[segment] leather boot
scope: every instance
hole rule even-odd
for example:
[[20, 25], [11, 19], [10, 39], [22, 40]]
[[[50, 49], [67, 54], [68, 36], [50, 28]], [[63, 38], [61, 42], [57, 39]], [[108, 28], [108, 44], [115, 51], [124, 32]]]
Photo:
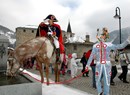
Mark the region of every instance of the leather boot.
[[58, 47], [56, 50], [56, 62], [60, 62], [60, 49]]

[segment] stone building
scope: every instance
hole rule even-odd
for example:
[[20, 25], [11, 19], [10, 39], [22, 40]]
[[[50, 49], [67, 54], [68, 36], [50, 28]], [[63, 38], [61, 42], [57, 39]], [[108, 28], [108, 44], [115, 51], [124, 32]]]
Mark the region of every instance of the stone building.
[[92, 49], [93, 43], [94, 42], [90, 42], [89, 39], [89, 35], [86, 35], [86, 39], [84, 43], [79, 42], [71, 43], [65, 43], [65, 50], [67, 54], [77, 53], [78, 58], [81, 58], [82, 57], [84, 52], [86, 52], [90, 49]]
[[[78, 53], [77, 54], [78, 58], [81, 58], [82, 57], [84, 52], [86, 52], [90, 49], [92, 48], [93, 44], [94, 43], [90, 42], [90, 40], [89, 35], [86, 35], [85, 43], [84, 41], [83, 43], [81, 42], [65, 43], [64, 46], [65, 44], [65, 50], [66, 54]], [[68, 24], [67, 30], [66, 34], [67, 32], [67, 37], [66, 38], [74, 37], [74, 35], [76, 34], [72, 33], [70, 22]]]
[[76, 34], [72, 33], [71, 28], [70, 21], [68, 24], [67, 31], [63, 31], [62, 33], [64, 41], [65, 42], [66, 42], [66, 38], [67, 39], [74, 36]]
[[35, 27], [29, 26], [25, 26], [27, 27], [17, 27], [16, 30], [16, 47], [25, 42], [31, 39], [35, 38], [37, 30], [37, 28]]

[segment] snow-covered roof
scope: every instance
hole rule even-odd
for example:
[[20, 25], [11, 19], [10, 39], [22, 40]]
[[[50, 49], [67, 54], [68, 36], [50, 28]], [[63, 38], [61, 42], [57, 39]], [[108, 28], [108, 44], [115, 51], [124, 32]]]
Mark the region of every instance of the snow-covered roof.
[[9, 41], [8, 37], [2, 34], [0, 34], [0, 42], [9, 42]]
[[83, 43], [85, 42], [82, 38], [78, 36], [79, 37], [75, 36], [73, 37], [68, 38], [66, 42], [64, 43], [74, 43], [78, 42]]
[[21, 27], [28, 28], [33, 28], [37, 29], [39, 27], [36, 25], [26, 25]]

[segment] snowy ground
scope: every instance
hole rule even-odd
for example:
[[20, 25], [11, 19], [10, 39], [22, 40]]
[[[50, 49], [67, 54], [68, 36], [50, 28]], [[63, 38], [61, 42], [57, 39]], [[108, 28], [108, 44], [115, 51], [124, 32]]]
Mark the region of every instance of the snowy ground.
[[42, 92], [43, 90], [42, 95], [93, 95], [79, 90], [77, 89], [75, 89], [62, 85], [57, 84], [59, 85], [54, 85], [46, 86], [45, 83], [42, 87]]
[[[48, 86], [45, 84], [43, 84], [42, 87], [42, 95], [92, 95], [94, 94], [90, 94], [80, 90], [68, 87], [61, 84], [51, 84]], [[25, 70], [23, 71], [26, 73], [27, 73], [37, 79], [40, 80], [40, 76], [32, 73]], [[122, 72], [121, 67], [120, 69], [120, 65], [118, 65], [117, 68], [118, 68], [118, 72]], [[128, 72], [130, 75], [130, 65], [127, 67], [129, 68]], [[50, 82], [53, 82], [51, 79]], [[78, 68], [81, 69], [81, 67]]]
[[[46, 84], [42, 84], [42, 95], [93, 95], [91, 94], [87, 93], [83, 91], [80, 91], [80, 90], [68, 87], [61, 84], [50, 84], [48, 87]], [[40, 76], [32, 73], [25, 70], [23, 71], [26, 73], [27, 73], [33, 77], [39, 80], [40, 80]], [[49, 81], [52, 82], [52, 80]]]

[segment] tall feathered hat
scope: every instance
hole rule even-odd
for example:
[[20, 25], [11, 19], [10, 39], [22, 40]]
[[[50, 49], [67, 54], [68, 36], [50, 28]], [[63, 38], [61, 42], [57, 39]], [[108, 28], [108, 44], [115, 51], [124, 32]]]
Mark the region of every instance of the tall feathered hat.
[[44, 20], [44, 21], [47, 20], [53, 20], [53, 22], [58, 22], [58, 21], [54, 15], [51, 14], [47, 16]]

